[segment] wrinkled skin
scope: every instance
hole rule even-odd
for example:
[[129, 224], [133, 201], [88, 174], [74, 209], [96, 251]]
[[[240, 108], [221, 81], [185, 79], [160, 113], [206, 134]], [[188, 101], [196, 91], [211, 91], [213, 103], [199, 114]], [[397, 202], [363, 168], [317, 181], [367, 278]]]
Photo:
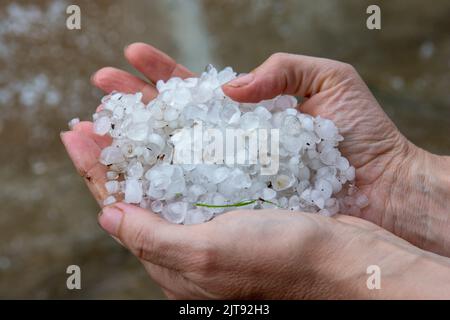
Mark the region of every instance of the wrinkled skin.
[[[317, 215], [298, 212], [263, 210], [256, 212], [251, 210], [237, 211], [222, 215], [204, 224], [189, 226], [171, 224], [139, 207], [122, 203], [104, 209], [99, 222], [106, 231], [116, 238], [136, 256], [140, 259], [150, 276], [161, 286], [168, 297], [182, 299], [283, 299], [392, 298], [441, 298], [450, 297], [450, 259], [427, 253], [371, 223], [354, 217], [339, 215], [333, 219]], [[366, 290], [367, 266], [377, 264], [382, 271], [383, 290]]]
[[412, 153], [418, 152], [416, 147], [410, 144], [400, 133], [381, 108], [371, 93], [352, 66], [336, 61], [282, 53], [278, 53], [272, 56], [254, 71], [255, 78], [249, 85], [238, 87], [225, 87], [224, 92], [238, 101], [256, 102], [283, 93], [290, 94], [307, 98], [298, 108], [303, 112], [333, 120], [340, 130], [345, 139], [339, 146], [342, 153], [356, 169], [356, 184], [369, 198], [370, 206], [363, 211], [363, 217], [376, 223], [389, 230], [394, 229], [386, 215], [393, 214], [388, 206], [389, 188], [395, 181], [391, 173], [396, 172]]
[[[104, 209], [99, 219], [102, 227], [138, 257], [149, 273], [163, 288], [170, 298], [333, 298], [441, 296], [450, 291], [428, 291], [426, 286], [438, 281], [444, 270], [448, 270], [448, 259], [423, 251], [369, 222], [353, 217], [339, 215], [333, 219], [299, 212], [285, 213], [278, 211], [238, 211], [223, 215], [205, 224], [194, 226], [182, 226], [172, 225], [138, 207], [120, 203]], [[356, 183], [369, 198], [369, 206], [362, 211], [360, 217], [370, 221], [423, 248], [446, 254], [450, 252], [448, 243], [440, 240], [448, 233], [448, 218], [443, 214], [427, 222], [429, 203], [420, 199], [421, 194], [405, 208], [404, 192], [418, 192], [411, 174], [412, 168], [422, 169], [432, 156], [408, 142], [386, 115], [351, 65], [324, 59], [280, 53], [272, 56], [247, 76], [236, 79], [222, 88], [234, 101], [255, 102], [284, 93], [305, 97], [299, 107], [301, 111], [331, 119], [336, 123], [345, 139], [340, 146], [341, 153], [356, 167]], [[145, 81], [124, 71], [113, 68], [100, 69], [91, 79], [94, 85], [105, 91], [143, 92], [145, 102], [157, 95], [154, 85], [158, 79], [166, 80], [174, 76], [185, 78], [194, 74], [154, 47], [139, 43], [125, 48], [125, 55], [129, 62], [149, 80]], [[106, 168], [98, 163], [98, 157], [102, 148], [110, 143], [110, 138], [94, 135], [91, 122], [81, 122], [72, 131], [62, 133], [62, 140], [77, 169], [84, 178], [100, 205], [107, 196], [104, 186]], [[383, 265], [384, 274], [396, 274], [397, 268], [408, 269], [412, 276], [422, 275], [425, 280], [420, 290], [412, 290], [403, 279], [392, 278], [383, 293], [368, 291], [365, 286], [366, 267], [373, 263]], [[434, 278], [420, 274], [424, 270], [433, 270]], [[422, 270], [416, 270], [409, 264], [422, 265]], [[443, 196], [433, 203], [444, 204]]]

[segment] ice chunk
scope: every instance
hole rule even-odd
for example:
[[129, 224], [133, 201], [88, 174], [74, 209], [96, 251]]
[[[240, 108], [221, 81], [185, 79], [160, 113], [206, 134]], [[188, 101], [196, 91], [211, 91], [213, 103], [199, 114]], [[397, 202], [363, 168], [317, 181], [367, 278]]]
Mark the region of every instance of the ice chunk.
[[207, 210], [200, 208], [195, 208], [197, 209], [192, 209], [188, 210], [184, 223], [187, 225], [198, 224], [205, 222], [209, 220], [213, 217], [213, 213]]
[[369, 203], [368, 197], [364, 194], [362, 193], [358, 193], [356, 196], [355, 201], [355, 205], [359, 207], [360, 208], [362, 208], [366, 207]]
[[315, 128], [315, 130], [318, 136], [323, 139], [328, 140], [333, 139], [337, 134], [338, 136], [338, 130], [334, 123], [330, 120], [318, 117], [317, 122]]
[[290, 115], [284, 118], [281, 129], [282, 133], [286, 135], [296, 136], [300, 134], [301, 132], [301, 124], [299, 120], [296, 116]]
[[114, 180], [113, 180], [105, 183], [105, 187], [109, 195], [110, 194], [114, 194], [120, 191], [120, 186], [118, 181]]
[[160, 200], [156, 200], [151, 202], [151, 207], [150, 207], [153, 212], [157, 213], [161, 212], [164, 205]]
[[348, 181], [353, 181], [355, 178], [355, 168], [351, 166], [352, 167], [347, 168], [347, 170], [345, 172], [345, 176]]
[[287, 189], [293, 186], [296, 181], [295, 177], [292, 173], [285, 170], [283, 173], [280, 173], [276, 175], [276, 176], [272, 178], [272, 186], [274, 190], [278, 191], [282, 191]]
[[259, 117], [255, 114], [251, 112], [248, 112], [241, 116], [240, 121], [240, 125], [242, 129], [247, 130], [252, 130], [256, 129], [259, 125]]
[[100, 162], [105, 165], [109, 165], [119, 163], [124, 161], [125, 159], [120, 149], [115, 146], [109, 146], [102, 150], [100, 157]]
[[325, 199], [327, 199], [331, 197], [333, 190], [331, 183], [324, 179], [319, 179], [321, 180], [318, 180], [314, 188], [320, 192], [322, 196], [321, 197]]
[[226, 178], [227, 179], [230, 174], [230, 169], [226, 167], [219, 167], [213, 171], [211, 178], [211, 182], [215, 183], [216, 184], [223, 182]]
[[271, 200], [275, 198], [277, 194], [278, 193], [274, 190], [270, 188], [264, 188], [262, 192], [262, 198], [265, 200]]
[[103, 201], [103, 205], [106, 206], [110, 205], [116, 202], [117, 201], [115, 197], [113, 196], [109, 196]]
[[144, 170], [143, 166], [140, 162], [136, 161], [134, 161], [129, 164], [127, 168], [127, 177], [129, 178], [133, 178], [138, 179], [142, 177], [144, 172]]
[[143, 141], [146, 139], [148, 132], [149, 128], [147, 124], [145, 123], [137, 123], [130, 126], [127, 131], [127, 137], [132, 140], [137, 141]]
[[174, 120], [178, 119], [179, 115], [179, 111], [173, 108], [170, 108], [166, 110], [164, 114], [164, 120], [169, 122]]
[[239, 121], [241, 114], [241, 113], [237, 105], [233, 103], [227, 103], [223, 108], [220, 114], [221, 117], [223, 121], [224, 121], [228, 124], [235, 124]]
[[125, 197], [124, 201], [128, 203], [140, 203], [142, 199], [143, 195], [142, 185], [141, 185], [140, 181], [139, 181], [135, 179], [128, 179], [127, 181], [126, 179], [125, 190]]
[[72, 130], [76, 124], [77, 125], [80, 121], [80, 119], [79, 118], [75, 118], [71, 120], [68, 123], [69, 130], [70, 129]]
[[108, 171], [106, 174], [106, 178], [109, 180], [114, 180], [118, 178], [119, 176], [119, 174], [117, 172], [113, 171]]
[[100, 135], [104, 135], [109, 132], [109, 131], [111, 128], [111, 121], [108, 117], [104, 116], [105, 117], [101, 117], [94, 122], [94, 124], [93, 129], [96, 134]]
[[162, 216], [167, 220], [173, 223], [179, 224], [183, 222], [186, 216], [186, 215], [188, 208], [188, 204], [185, 202], [175, 202], [168, 204], [166, 208], [165, 206], [162, 210]]
[[340, 156], [340, 152], [337, 149], [333, 148], [329, 148], [324, 150], [320, 153], [320, 159], [324, 164], [329, 165], [335, 165], [337, 162]]
[[295, 97], [287, 95], [282, 95], [275, 98], [274, 107], [279, 110], [283, 110], [287, 108], [295, 108], [297, 105], [297, 100]]

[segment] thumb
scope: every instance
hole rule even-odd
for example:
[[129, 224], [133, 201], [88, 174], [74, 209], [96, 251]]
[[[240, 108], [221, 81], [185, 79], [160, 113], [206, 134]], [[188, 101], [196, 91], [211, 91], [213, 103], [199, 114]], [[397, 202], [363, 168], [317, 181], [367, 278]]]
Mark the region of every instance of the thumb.
[[122, 203], [118, 203], [104, 208], [99, 216], [99, 223], [104, 230], [117, 239], [135, 255], [140, 259], [168, 268], [178, 270], [189, 261], [192, 255], [195, 250], [194, 245], [199, 243], [200, 239], [199, 231], [193, 226], [185, 226], [173, 224], [168, 222], [157, 215], [149, 211], [133, 205]]
[[224, 93], [232, 99], [241, 102], [251, 102], [255, 103], [266, 99], [270, 99], [281, 94], [287, 94], [305, 97], [309, 97], [333, 87], [355, 74], [353, 67], [344, 63], [327, 59], [304, 56], [284, 53], [276, 53], [271, 56], [261, 65], [250, 73], [239, 77], [227, 83], [223, 87]]

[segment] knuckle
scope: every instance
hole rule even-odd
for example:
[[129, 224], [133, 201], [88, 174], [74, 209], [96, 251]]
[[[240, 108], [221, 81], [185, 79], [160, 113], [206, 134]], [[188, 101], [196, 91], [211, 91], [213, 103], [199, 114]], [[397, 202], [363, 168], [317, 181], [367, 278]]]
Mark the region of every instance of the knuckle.
[[268, 60], [275, 64], [281, 64], [288, 59], [290, 55], [287, 53], [281, 52], [277, 52], [272, 54], [271, 55]]
[[357, 73], [356, 70], [353, 65], [352, 65], [348, 63], [342, 62], [336, 62], [337, 64], [337, 68], [342, 72], [346, 74], [355, 74]]

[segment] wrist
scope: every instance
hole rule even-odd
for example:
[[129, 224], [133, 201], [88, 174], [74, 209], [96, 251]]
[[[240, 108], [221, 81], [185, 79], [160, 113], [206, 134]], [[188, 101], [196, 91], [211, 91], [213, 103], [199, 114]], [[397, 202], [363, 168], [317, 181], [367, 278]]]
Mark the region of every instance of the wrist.
[[[346, 233], [350, 235], [350, 241], [346, 241], [347, 245], [336, 240], [336, 247], [333, 253], [328, 255], [328, 260], [334, 263], [327, 263], [328, 267], [322, 269], [322, 278], [330, 280], [330, 286], [331, 298], [358, 299], [450, 299], [450, 259], [422, 250], [383, 230], [362, 233], [360, 228], [353, 230], [346, 228]], [[377, 283], [374, 279], [379, 276], [379, 287], [369, 286]]]
[[[375, 290], [365, 291], [362, 296], [369, 299], [450, 299], [450, 259], [407, 245], [403, 246], [396, 243], [388, 243], [390, 254], [380, 250], [379, 260], [381, 273], [381, 286], [380, 290]], [[386, 247], [386, 244], [381, 245]]]
[[395, 286], [397, 289], [394, 293], [397, 299], [401, 299], [403, 294], [404, 298], [413, 299], [450, 299], [450, 259], [436, 255], [432, 253], [422, 251], [422, 253], [415, 257], [410, 257], [401, 269], [397, 270], [395, 277]]
[[388, 212], [393, 220], [392, 231], [399, 236], [423, 249], [450, 257], [450, 157], [435, 155], [410, 144], [407, 154], [398, 166], [398, 171], [392, 184]]
[[[396, 246], [390, 248], [390, 253], [381, 254], [378, 259], [379, 262], [381, 285], [379, 290], [366, 290], [360, 293], [360, 297], [367, 299], [450, 299], [450, 260], [446, 258], [414, 248], [400, 248]], [[387, 246], [392, 246], [392, 243]]]

